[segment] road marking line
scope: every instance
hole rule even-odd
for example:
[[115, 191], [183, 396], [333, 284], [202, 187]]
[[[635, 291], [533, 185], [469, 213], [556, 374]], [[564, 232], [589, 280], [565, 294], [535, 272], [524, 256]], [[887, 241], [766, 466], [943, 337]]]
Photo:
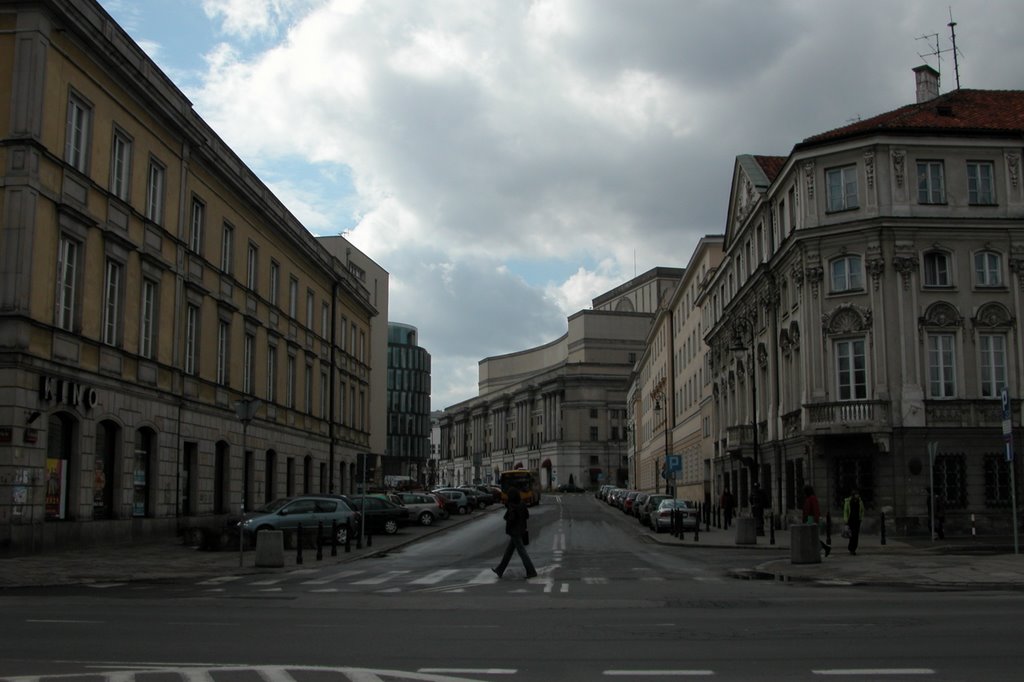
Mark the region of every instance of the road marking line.
[[26, 619], [27, 623], [61, 624], [74, 624], [78, 623], [87, 624], [101, 624], [105, 621], [95, 620], [61, 619]]
[[326, 584], [342, 578], [358, 575], [363, 573], [366, 571], [359, 569], [361, 570], [349, 570], [316, 579], [305, 581], [301, 584], [308, 585], [317, 585]]
[[244, 576], [221, 576], [219, 577], [211, 578], [200, 582], [196, 584], [200, 585], [216, 585], [225, 583], [241, 579]]
[[440, 569], [420, 578], [414, 580], [409, 584], [422, 585], [426, 585], [435, 584], [454, 574], [459, 572], [460, 569]]
[[310, 593], [335, 593], [341, 591], [337, 588], [323, 588], [321, 589], [317, 589], [309, 590]]
[[569, 584], [567, 583], [562, 583], [560, 591], [562, 593], [567, 593], [569, 590]]
[[380, 584], [409, 572], [406, 570], [400, 570], [398, 571], [389, 571], [381, 575], [354, 582], [355, 585], [369, 585]]
[[834, 669], [812, 670], [812, 673], [816, 675], [835, 676], [894, 675], [932, 675], [936, 673], [933, 669], [925, 668], [865, 668], [863, 669]]
[[602, 675], [611, 676], [711, 676], [715, 674], [713, 670], [699, 670], [696, 669], [692, 670], [605, 670]]
[[607, 584], [609, 581], [609, 579], [604, 577], [584, 577], [582, 581], [586, 584], [596, 585], [597, 584]]
[[493, 674], [497, 675], [504, 674], [515, 674], [519, 671], [516, 669], [503, 669], [495, 668], [485, 669], [463, 668], [421, 668], [416, 671], [423, 674]]
[[268, 579], [251, 582], [250, 585], [254, 586], [258, 586], [273, 585], [282, 581], [284, 578], [277, 578], [273, 579]]
[[497, 575], [489, 568], [480, 570], [480, 571], [476, 577], [472, 578], [468, 581], [471, 584], [491, 584], [497, 582], [499, 579]]

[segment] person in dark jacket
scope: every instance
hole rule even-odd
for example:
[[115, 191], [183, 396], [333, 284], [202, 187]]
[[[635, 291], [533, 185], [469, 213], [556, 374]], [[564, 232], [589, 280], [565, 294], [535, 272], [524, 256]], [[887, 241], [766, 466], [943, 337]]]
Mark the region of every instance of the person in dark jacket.
[[853, 489], [849, 497], [844, 500], [844, 522], [849, 530], [849, 539], [848, 550], [851, 555], [855, 555], [858, 548], [861, 524], [863, 520], [865, 512], [865, 506], [857, 490]]
[[523, 537], [527, 530], [527, 522], [529, 515], [529, 511], [526, 505], [521, 500], [520, 491], [512, 487], [508, 493], [507, 509], [504, 515], [505, 525], [505, 531], [509, 538], [503, 557], [498, 567], [491, 569], [497, 576], [501, 578], [510, 561], [514, 551], [518, 553], [526, 570], [527, 579], [536, 577], [537, 573], [523, 543]]

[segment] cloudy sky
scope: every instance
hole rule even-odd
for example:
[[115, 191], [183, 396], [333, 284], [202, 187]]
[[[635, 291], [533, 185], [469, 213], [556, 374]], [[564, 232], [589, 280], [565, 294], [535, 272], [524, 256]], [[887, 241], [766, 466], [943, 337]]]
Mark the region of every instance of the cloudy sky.
[[684, 266], [700, 236], [723, 231], [733, 159], [743, 153], [785, 155], [804, 138], [914, 101], [913, 67], [926, 62], [942, 71], [942, 92], [956, 87], [949, 31], [950, 10], [957, 23], [960, 83], [965, 88], [1024, 89], [1024, 13], [1018, 0], [862, 0], [858, 2], [743, 0], [100, 0], [103, 6], [192, 100], [196, 110], [314, 234], [343, 234], [391, 274], [390, 319], [416, 326], [433, 360], [433, 409], [440, 409], [476, 395], [478, 360], [542, 344], [566, 332], [566, 316], [589, 306], [592, 298], [655, 266]]

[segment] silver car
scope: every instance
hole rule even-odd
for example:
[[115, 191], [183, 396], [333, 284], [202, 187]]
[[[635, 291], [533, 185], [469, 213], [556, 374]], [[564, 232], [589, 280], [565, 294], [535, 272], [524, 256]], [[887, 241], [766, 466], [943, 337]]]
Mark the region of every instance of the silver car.
[[360, 514], [353, 510], [342, 497], [326, 495], [303, 495], [294, 497], [277, 499], [243, 516], [240, 523], [241, 531], [250, 544], [255, 544], [256, 534], [263, 530], [280, 530], [293, 533], [301, 524], [304, 536], [315, 534], [323, 523], [324, 538], [329, 540], [333, 522], [336, 542], [343, 545], [347, 538], [349, 526], [354, 530], [358, 529]]
[[674, 510], [680, 510], [683, 530], [690, 531], [696, 530], [699, 523], [699, 517], [696, 508], [687, 501], [676, 499], [666, 499], [661, 501], [657, 508], [650, 513], [650, 524], [653, 530], [658, 533], [672, 529], [672, 515]]
[[402, 492], [400, 493], [389, 493], [388, 499], [407, 508], [411, 517], [417, 520], [420, 525], [427, 526], [432, 525], [436, 520], [448, 518], [449, 514], [443, 501], [434, 494], [422, 492]]

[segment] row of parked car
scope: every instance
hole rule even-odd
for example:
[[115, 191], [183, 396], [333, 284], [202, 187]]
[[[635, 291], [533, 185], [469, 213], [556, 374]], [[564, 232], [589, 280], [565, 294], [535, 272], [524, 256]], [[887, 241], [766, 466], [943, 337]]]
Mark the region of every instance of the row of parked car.
[[229, 523], [236, 526], [250, 545], [255, 545], [257, 533], [264, 530], [280, 530], [294, 533], [301, 526], [304, 534], [321, 533], [321, 540], [330, 542], [332, 538], [339, 544], [345, 544], [350, 532], [359, 533], [363, 523], [367, 532], [375, 534], [394, 534], [403, 526], [414, 522], [427, 527], [454, 514], [463, 515], [501, 501], [501, 489], [488, 486], [462, 486], [449, 488], [439, 488], [429, 491], [393, 491], [368, 493], [364, 495], [310, 494], [277, 499]]
[[595, 492], [595, 497], [621, 510], [626, 514], [635, 517], [641, 525], [648, 526], [657, 533], [672, 530], [672, 515], [677, 513], [677, 519], [681, 520], [683, 530], [695, 531], [700, 523], [699, 511], [688, 501], [657, 493], [650, 493], [608, 485], [604, 485]]

